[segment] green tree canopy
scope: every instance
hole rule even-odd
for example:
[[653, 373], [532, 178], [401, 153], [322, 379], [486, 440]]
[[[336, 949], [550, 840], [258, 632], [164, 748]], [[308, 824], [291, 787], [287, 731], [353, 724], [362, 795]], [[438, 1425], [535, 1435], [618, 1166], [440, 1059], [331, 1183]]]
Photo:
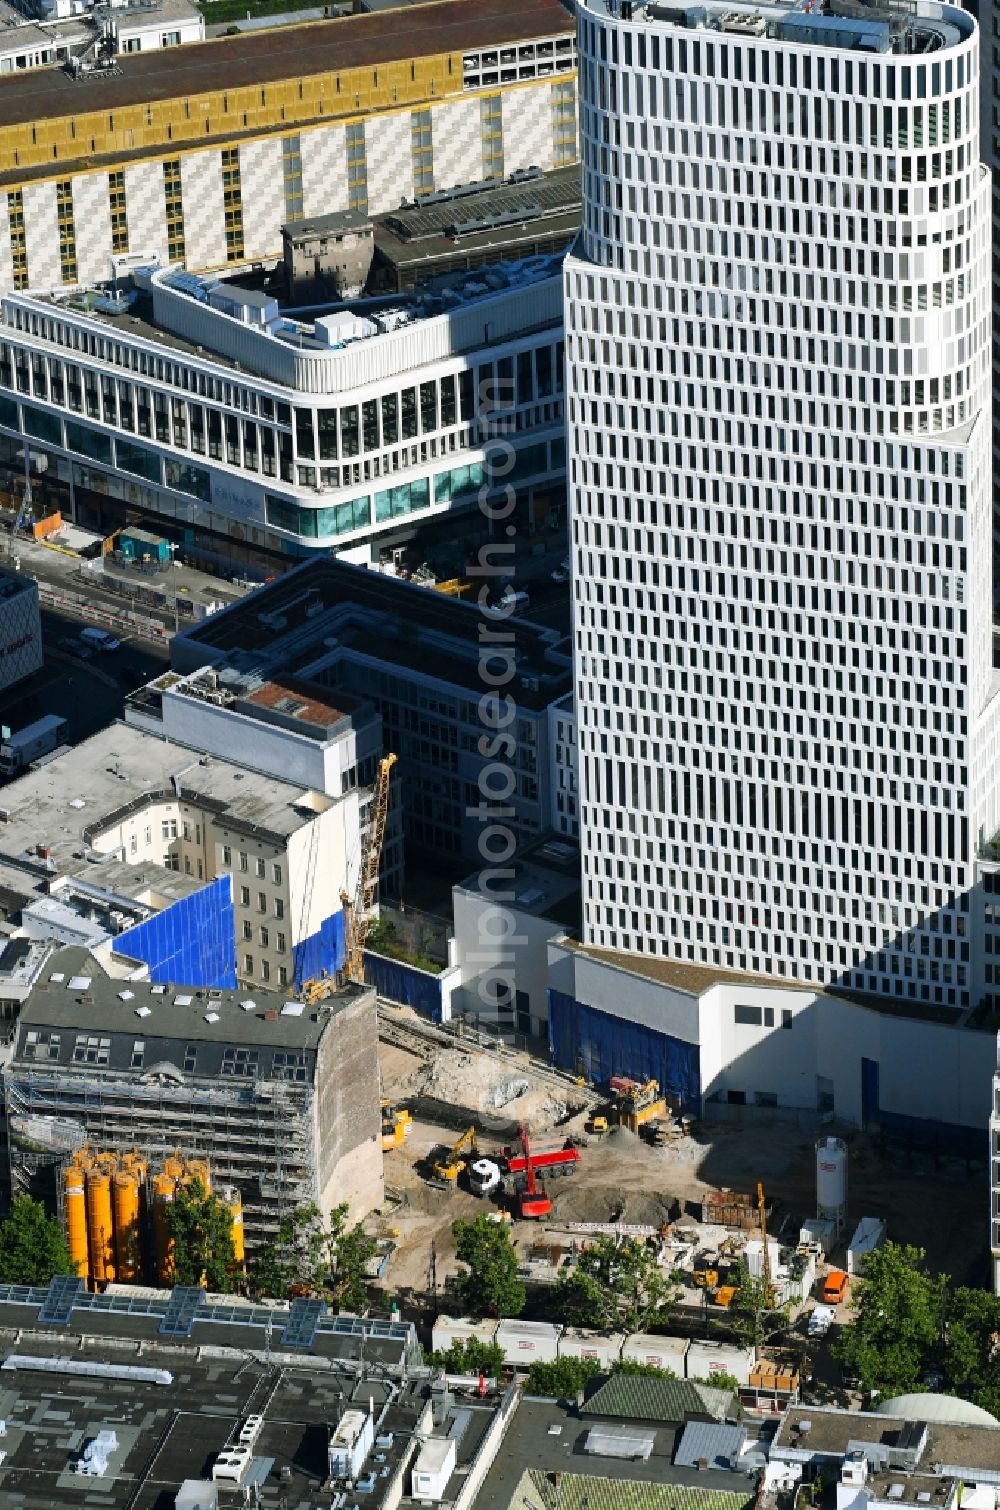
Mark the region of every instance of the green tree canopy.
[[461, 1374], [468, 1375], [481, 1373], [489, 1377], [497, 1377], [503, 1372], [505, 1361], [503, 1348], [494, 1343], [487, 1343], [475, 1337], [464, 1339], [459, 1338], [452, 1341], [447, 1350], [437, 1350], [430, 1355], [430, 1362], [450, 1374]]
[[729, 1307], [729, 1318], [732, 1329], [738, 1340], [746, 1347], [760, 1348], [772, 1337], [788, 1328], [790, 1316], [790, 1306], [776, 1304], [772, 1284], [763, 1276], [752, 1276], [745, 1262], [741, 1260], [730, 1274], [728, 1282], [738, 1290]]
[[205, 1285], [209, 1291], [225, 1293], [234, 1289], [242, 1276], [236, 1264], [232, 1230], [233, 1215], [230, 1206], [215, 1194], [208, 1193], [201, 1179], [196, 1177], [187, 1185], [178, 1187], [174, 1199], [164, 1210], [168, 1230], [173, 1242], [173, 1283], [184, 1286]]
[[602, 1372], [601, 1364], [595, 1359], [568, 1357], [551, 1362], [537, 1361], [530, 1366], [526, 1378], [525, 1389], [528, 1394], [557, 1399], [570, 1399], [587, 1386], [589, 1382]]
[[358, 1224], [348, 1227], [349, 1206], [345, 1203], [333, 1209], [326, 1224], [318, 1206], [311, 1203], [294, 1208], [283, 1215], [275, 1238], [256, 1258], [251, 1268], [250, 1284], [254, 1294], [284, 1299], [294, 1294], [306, 1294], [323, 1298], [338, 1308], [357, 1311], [363, 1309], [368, 1299], [367, 1265], [376, 1251], [376, 1244]]
[[0, 1225], [0, 1283], [41, 1286], [49, 1284], [55, 1275], [76, 1275], [76, 1267], [71, 1257], [63, 1227], [57, 1219], [48, 1216], [43, 1206], [24, 1194], [14, 1198], [8, 1218]]
[[563, 1321], [570, 1326], [634, 1332], [665, 1323], [677, 1303], [680, 1292], [677, 1282], [660, 1268], [653, 1253], [640, 1239], [627, 1239], [619, 1243], [612, 1236], [598, 1237], [583, 1250], [575, 1267], [559, 1281], [557, 1301]]
[[859, 1377], [865, 1389], [891, 1395], [919, 1390], [921, 1371], [936, 1348], [943, 1326], [948, 1285], [947, 1277], [932, 1275], [926, 1270], [924, 1249], [889, 1242], [866, 1257], [862, 1275], [853, 1279], [851, 1295], [852, 1318], [833, 1345], [834, 1356]]
[[460, 1219], [453, 1224], [457, 1257], [467, 1268], [457, 1279], [457, 1290], [465, 1313], [478, 1319], [489, 1314], [515, 1318], [523, 1311], [526, 1300], [525, 1288], [517, 1277], [518, 1263], [516, 1251], [503, 1224], [492, 1221], [484, 1214], [471, 1221]]
[[1000, 1297], [985, 1290], [958, 1287], [952, 1294], [949, 1302], [942, 1361], [950, 1388], [1000, 1418]]

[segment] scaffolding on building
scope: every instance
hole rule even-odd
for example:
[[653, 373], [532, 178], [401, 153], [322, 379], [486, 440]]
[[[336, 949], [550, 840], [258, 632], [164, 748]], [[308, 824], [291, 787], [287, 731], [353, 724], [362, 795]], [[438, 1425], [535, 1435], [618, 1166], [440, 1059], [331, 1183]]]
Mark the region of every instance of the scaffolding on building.
[[[248, 1247], [263, 1243], [276, 1232], [281, 1216], [291, 1207], [319, 1200], [313, 1087], [266, 1080], [229, 1084], [193, 1085], [80, 1074], [58, 1075], [49, 1070], [18, 1067], [7, 1074], [6, 1095], [9, 1126], [41, 1119], [76, 1123], [91, 1145], [119, 1153], [136, 1149], [151, 1162], [178, 1147], [190, 1158], [207, 1158], [216, 1182], [236, 1185], [242, 1197]], [[37, 1173], [39, 1150], [11, 1142], [10, 1156], [13, 1191], [28, 1190]], [[66, 1154], [54, 1156], [60, 1164]]]

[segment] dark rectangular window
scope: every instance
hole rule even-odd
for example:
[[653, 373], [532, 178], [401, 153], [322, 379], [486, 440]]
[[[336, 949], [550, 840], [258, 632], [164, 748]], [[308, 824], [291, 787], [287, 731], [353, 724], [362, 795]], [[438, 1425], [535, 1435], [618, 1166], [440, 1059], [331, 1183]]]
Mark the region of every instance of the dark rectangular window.
[[751, 1025], [758, 1026], [762, 1025], [763, 1017], [762, 1009], [759, 1007], [736, 1004], [734, 1011], [735, 1023], [739, 1025]]

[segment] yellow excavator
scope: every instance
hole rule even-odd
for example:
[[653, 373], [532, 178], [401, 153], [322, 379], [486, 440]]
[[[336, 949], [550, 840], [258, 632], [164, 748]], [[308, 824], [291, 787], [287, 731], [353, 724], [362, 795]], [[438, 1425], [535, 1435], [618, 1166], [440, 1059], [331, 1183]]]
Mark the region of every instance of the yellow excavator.
[[432, 1159], [431, 1167], [435, 1176], [451, 1185], [456, 1184], [460, 1174], [464, 1171], [467, 1161], [463, 1156], [467, 1151], [473, 1158], [479, 1154], [475, 1127], [469, 1127], [461, 1136], [447, 1153]]

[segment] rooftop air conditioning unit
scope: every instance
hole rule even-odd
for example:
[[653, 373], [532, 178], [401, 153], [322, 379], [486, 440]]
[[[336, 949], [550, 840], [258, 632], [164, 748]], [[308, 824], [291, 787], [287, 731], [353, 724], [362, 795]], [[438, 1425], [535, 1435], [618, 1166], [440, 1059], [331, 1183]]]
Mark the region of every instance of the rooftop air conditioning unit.
[[766, 34], [766, 21], [760, 13], [745, 13], [732, 11], [723, 13], [720, 22], [720, 31], [747, 36], [762, 37]]

